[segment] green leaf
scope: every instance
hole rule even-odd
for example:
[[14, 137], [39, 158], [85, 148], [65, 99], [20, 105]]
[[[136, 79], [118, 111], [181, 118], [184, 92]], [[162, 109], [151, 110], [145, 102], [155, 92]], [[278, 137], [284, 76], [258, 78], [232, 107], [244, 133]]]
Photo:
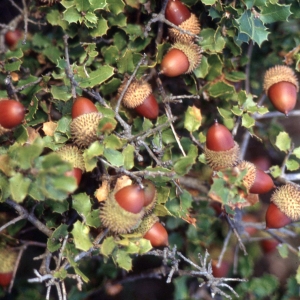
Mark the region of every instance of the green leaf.
[[24, 177], [21, 173], [17, 173], [17, 174], [10, 178], [9, 181], [10, 192], [13, 199], [14, 200], [17, 202], [22, 202], [25, 198], [28, 192], [29, 187], [31, 183], [31, 180], [28, 178]]
[[132, 260], [130, 256], [126, 251], [122, 249], [118, 249], [116, 254], [115, 257], [117, 263], [119, 267], [123, 268], [124, 270], [129, 271], [132, 269]]
[[51, 208], [52, 211], [57, 213], [61, 214], [68, 210], [69, 208], [69, 203], [66, 201], [58, 201], [47, 199], [45, 202], [46, 206]]
[[295, 147], [292, 153], [293, 154], [298, 158], [300, 158], [300, 147], [297, 147], [296, 149]]
[[122, 58], [121, 56], [117, 62], [118, 70], [121, 73], [132, 73], [135, 68], [135, 65], [133, 59], [133, 52], [129, 49], [127, 49], [123, 55]]
[[286, 166], [287, 170], [291, 171], [295, 171], [299, 169], [299, 164], [296, 160], [290, 159], [286, 162]]
[[15, 61], [10, 63], [5, 63], [4, 67], [6, 71], [11, 72], [15, 71], [19, 71], [20, 69], [20, 65], [21, 67], [22, 62], [18, 60]]
[[81, 215], [85, 217], [90, 212], [92, 208], [92, 204], [91, 203], [90, 198], [87, 194], [83, 193], [79, 193], [81, 194], [73, 195], [73, 208]]
[[209, 94], [213, 97], [217, 98], [218, 97], [223, 97], [228, 95], [232, 95], [235, 91], [235, 89], [232, 85], [227, 83], [223, 81], [218, 81], [218, 82], [211, 84], [210, 85], [208, 89]]
[[80, 87], [85, 88], [89, 87], [93, 87], [97, 85], [99, 85], [111, 77], [114, 73], [114, 68], [110, 66], [106, 65], [98, 67], [96, 71], [91, 71], [93, 72], [89, 73], [89, 78], [83, 78], [80, 83]]
[[74, 0], [74, 4], [75, 4], [77, 10], [80, 11], [80, 12], [89, 10], [90, 6], [89, 0]]
[[267, 6], [263, 6], [261, 7], [260, 16], [261, 21], [266, 24], [281, 21], [288, 21], [288, 17], [292, 14], [291, 13], [290, 9], [291, 5], [286, 5], [277, 3], [273, 4], [269, 2]]
[[48, 238], [47, 245], [47, 249], [51, 252], [57, 251], [61, 246], [61, 241], [65, 238], [68, 233], [67, 228], [68, 230], [68, 225], [64, 224], [62, 224], [57, 228], [55, 229], [51, 237]]
[[124, 157], [121, 152], [118, 151], [113, 149], [107, 148], [105, 148], [103, 153], [104, 157], [108, 160], [108, 162], [112, 164], [113, 166], [120, 167], [124, 165]]
[[277, 248], [277, 249], [279, 253], [282, 258], [288, 258], [289, 254], [288, 244], [284, 243], [282, 243], [278, 245]]
[[209, 5], [213, 5], [218, 1], [216, 0], [206, 0], [202, 1], [204, 3], [202, 4]]
[[205, 56], [202, 56], [201, 61], [199, 65], [194, 71], [195, 76], [198, 78], [205, 78], [205, 77], [208, 73], [208, 69], [209, 67], [207, 59]]
[[246, 112], [244, 115], [243, 113], [242, 120], [242, 126], [247, 127], [245, 128], [250, 128], [254, 126], [255, 124], [255, 119], [248, 114]]
[[140, 239], [139, 242], [139, 252], [137, 252], [141, 255], [145, 254], [151, 250], [153, 248], [150, 241], [146, 239]]
[[200, 109], [195, 106], [188, 106], [188, 107], [185, 113], [184, 126], [184, 128], [191, 132], [198, 130], [201, 125], [202, 118], [201, 111]]
[[86, 251], [90, 249], [93, 245], [90, 239], [89, 234], [89, 227], [85, 225], [78, 220], [73, 226], [73, 230], [71, 232], [74, 238], [74, 241], [76, 248], [81, 250]]
[[102, 254], [107, 257], [109, 257], [110, 256], [117, 245], [113, 237], [111, 236], [112, 237], [107, 237], [103, 242], [100, 249], [101, 254]]
[[237, 27], [239, 31], [239, 33], [244, 34], [245, 34], [251, 39], [259, 45], [257, 46], [261, 46], [262, 42], [266, 40], [269, 33], [267, 31], [261, 20], [254, 15], [251, 11], [252, 10], [248, 10], [244, 11], [240, 18], [236, 19], [237, 23]]
[[111, 11], [113, 14], [117, 15], [122, 12], [124, 11], [125, 3], [121, 0], [106, 0], [107, 2], [108, 7], [109, 11]]
[[97, 157], [102, 155], [103, 153], [104, 148], [103, 144], [100, 144], [99, 141], [96, 141], [90, 145], [89, 148], [84, 151], [83, 156], [84, 158], [86, 171], [89, 172], [93, 170], [97, 165], [97, 161], [98, 161]]
[[178, 159], [174, 165], [174, 169], [177, 174], [181, 176], [187, 174], [195, 162], [198, 155], [197, 147], [195, 145], [191, 145], [189, 151], [188, 155], [186, 157], [182, 157]]
[[225, 40], [221, 34], [221, 30], [218, 26], [218, 29], [216, 30], [210, 28], [206, 28], [202, 30], [201, 31], [200, 36], [202, 39], [200, 45], [204, 51], [213, 53], [217, 52], [221, 52], [224, 49], [225, 45]]
[[290, 150], [291, 146], [291, 139], [288, 134], [287, 132], [280, 132], [276, 138], [276, 140], [275, 144], [279, 149], [279, 150], [283, 151], [287, 153]]
[[55, 64], [57, 63], [60, 58], [61, 54], [61, 52], [57, 46], [54, 46], [50, 45], [50, 46], [44, 49], [42, 53], [52, 62]]
[[78, 11], [75, 7], [71, 7], [67, 9], [63, 12], [64, 17], [63, 19], [69, 23], [77, 23], [80, 19], [81, 21], [82, 17]]
[[134, 153], [135, 149], [132, 145], [128, 145], [123, 151], [122, 153], [124, 158], [124, 168], [127, 170], [129, 170], [133, 168], [134, 166]]
[[100, 9], [104, 9], [106, 6], [107, 5], [106, 0], [89, 0], [90, 3], [92, 7], [90, 7], [94, 10]]
[[52, 85], [50, 91], [51, 89], [51, 94], [52, 94], [54, 99], [61, 100], [65, 102], [69, 100], [72, 97], [70, 88], [66, 86], [62, 86]]
[[108, 28], [107, 20], [103, 18], [99, 18], [97, 22], [96, 27], [91, 30], [90, 31], [90, 35], [95, 38], [96, 37], [100, 37], [106, 34], [109, 27]]
[[276, 166], [272, 166], [270, 169], [270, 174], [271, 172], [272, 177], [276, 178], [280, 176], [281, 174], [281, 169], [277, 164]]

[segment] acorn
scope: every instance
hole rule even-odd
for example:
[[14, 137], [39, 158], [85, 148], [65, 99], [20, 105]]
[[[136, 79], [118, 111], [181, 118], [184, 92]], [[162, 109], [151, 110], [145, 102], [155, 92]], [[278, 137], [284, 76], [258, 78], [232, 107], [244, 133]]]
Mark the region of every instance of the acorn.
[[158, 217], [153, 214], [151, 214], [145, 217], [144, 217], [141, 223], [137, 229], [133, 232], [140, 233], [143, 237], [143, 238], [148, 240], [152, 243], [150, 244], [154, 247], [157, 247], [168, 246], [168, 234], [166, 230], [159, 221]]
[[10, 283], [12, 279], [16, 261], [18, 256], [17, 252], [10, 248], [1, 248], [0, 251], [0, 262], [1, 260], [0, 269], [0, 285], [4, 288], [10, 285]]
[[246, 161], [241, 161], [237, 167], [241, 170], [247, 169], [247, 172], [244, 177], [243, 180], [244, 185], [249, 192], [253, 194], [261, 194], [269, 192], [273, 187], [274, 189], [274, 185], [273, 181], [270, 176], [261, 170], [256, 167], [253, 163]]
[[144, 214], [144, 192], [137, 183], [132, 185], [126, 186], [116, 192], [111, 192], [105, 202], [100, 211], [100, 218], [103, 225], [113, 232], [120, 234], [128, 233], [138, 227]]
[[297, 99], [297, 93], [299, 89], [298, 81], [293, 70], [290, 67], [277, 65], [271, 68], [265, 73], [264, 80], [264, 89], [270, 100], [275, 108], [286, 115], [295, 107]]
[[25, 109], [23, 105], [18, 101], [11, 99], [0, 99], [0, 135], [2, 135], [8, 132], [15, 127], [19, 125], [23, 122], [25, 115]]
[[296, 221], [300, 219], [300, 191], [297, 185], [289, 183], [288, 183], [276, 189], [272, 195], [270, 200], [277, 206], [280, 211], [293, 221]]
[[[166, 19], [174, 24], [178, 26], [182, 29], [190, 32], [198, 36], [201, 30], [199, 21], [195, 14], [191, 13], [187, 7], [179, 0], [169, 0], [166, 8], [165, 15]], [[182, 33], [178, 30], [174, 28], [169, 28], [169, 34], [172, 40], [175, 41], [190, 42], [194, 41], [195, 37], [188, 34]]]
[[81, 180], [82, 174], [85, 170], [85, 165], [83, 157], [82, 151], [78, 149], [78, 147], [71, 145], [65, 145], [57, 151], [56, 152], [64, 161], [69, 162], [73, 166], [73, 170], [69, 172], [66, 173], [67, 176], [72, 176], [76, 179], [77, 185], [79, 185]]
[[197, 68], [201, 61], [201, 48], [197, 45], [188, 43], [176, 42], [169, 50], [163, 58], [161, 64], [161, 69], [160, 74], [170, 77], [175, 77], [184, 74], [190, 73]]
[[205, 153], [206, 160], [208, 164], [213, 170], [217, 171], [226, 168], [232, 167], [238, 164], [239, 160], [239, 146], [234, 140], [230, 132], [224, 125], [220, 124], [216, 121], [214, 125], [211, 126], [208, 130], [206, 138]]
[[265, 218], [266, 220], [266, 228], [280, 228], [285, 226], [291, 223], [292, 221], [289, 217], [278, 208], [279, 207], [272, 202], [271, 202], [268, 207]]
[[147, 179], [143, 179], [142, 182], [142, 183], [144, 187], [144, 196], [145, 200], [144, 204], [145, 214], [149, 214], [154, 208], [156, 204], [157, 195], [157, 191], [153, 182]]
[[[152, 93], [152, 88], [149, 83], [141, 80], [136, 80], [134, 79], [131, 83], [126, 91], [122, 100], [123, 105], [128, 108], [133, 109], [140, 115], [146, 118], [151, 119], [156, 119], [159, 113], [159, 107], [155, 97]], [[120, 95], [127, 84], [127, 80], [124, 81], [118, 90], [118, 94]]]
[[78, 97], [75, 101], [72, 107], [72, 121], [70, 125], [71, 134], [75, 144], [81, 147], [88, 147], [92, 143], [97, 140], [98, 136], [97, 135], [98, 124], [102, 117], [102, 115], [97, 109], [93, 102], [88, 99], [84, 97]]

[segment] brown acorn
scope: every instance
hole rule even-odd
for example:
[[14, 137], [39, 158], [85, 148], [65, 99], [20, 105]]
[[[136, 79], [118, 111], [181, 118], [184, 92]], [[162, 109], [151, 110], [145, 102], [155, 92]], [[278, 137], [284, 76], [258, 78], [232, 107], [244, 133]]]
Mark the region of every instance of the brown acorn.
[[138, 227], [144, 214], [144, 193], [142, 189], [140, 189], [138, 185], [132, 185], [124, 187], [116, 192], [111, 192], [106, 200], [103, 205], [100, 211], [100, 218], [103, 225], [113, 232], [120, 234], [128, 233]]
[[142, 222], [139, 226], [134, 232], [139, 233], [144, 237], [142, 238], [148, 239], [153, 247], [157, 247], [168, 246], [168, 234], [166, 230], [159, 221], [158, 217], [154, 214], [150, 214], [143, 218]]
[[170, 77], [175, 77], [184, 74], [190, 73], [197, 68], [201, 61], [201, 49], [198, 45], [189, 43], [176, 42], [169, 50], [163, 58], [161, 64], [161, 70], [160, 74]]
[[[133, 80], [126, 91], [122, 100], [123, 105], [128, 108], [133, 109], [140, 115], [146, 118], [151, 119], [156, 119], [159, 113], [159, 107], [155, 97], [152, 93], [152, 89], [150, 85], [146, 82], [141, 80]], [[127, 80], [125, 80], [119, 88], [118, 93], [120, 95], [127, 84]]]
[[247, 169], [247, 173], [244, 177], [243, 182], [246, 188], [250, 193], [257, 194], [261, 194], [266, 193], [275, 187], [273, 181], [270, 176], [261, 170], [257, 168], [254, 164], [247, 161], [242, 161], [237, 167], [241, 170]]
[[215, 124], [210, 127], [207, 133], [206, 139], [205, 152], [206, 161], [211, 168], [216, 171], [223, 169], [232, 167], [238, 164], [239, 160], [239, 146], [234, 140], [229, 130], [225, 126], [220, 124], [216, 120]]
[[77, 181], [77, 185], [79, 185], [81, 178], [82, 174], [85, 170], [85, 165], [83, 157], [82, 151], [77, 148], [76, 146], [70, 145], [65, 145], [57, 151], [55, 152], [65, 161], [71, 163], [74, 172], [71, 172], [70, 175], [75, 177], [76, 181]]
[[288, 216], [279, 209], [277, 205], [272, 202], [271, 202], [268, 207], [265, 218], [266, 222], [266, 228], [281, 228], [291, 223], [292, 221]]
[[154, 208], [156, 204], [157, 196], [157, 191], [153, 182], [147, 179], [143, 179], [142, 182], [142, 183], [144, 187], [144, 193], [145, 201], [144, 203], [145, 215], [148, 214], [153, 211]]
[[293, 221], [296, 221], [300, 219], [300, 191], [297, 185], [289, 183], [288, 183], [276, 189], [272, 195], [270, 200], [277, 206], [280, 211]]
[[286, 115], [295, 107], [297, 99], [297, 93], [299, 89], [298, 81], [293, 70], [290, 67], [277, 65], [271, 68], [265, 73], [264, 82], [264, 89], [270, 100], [276, 109]]

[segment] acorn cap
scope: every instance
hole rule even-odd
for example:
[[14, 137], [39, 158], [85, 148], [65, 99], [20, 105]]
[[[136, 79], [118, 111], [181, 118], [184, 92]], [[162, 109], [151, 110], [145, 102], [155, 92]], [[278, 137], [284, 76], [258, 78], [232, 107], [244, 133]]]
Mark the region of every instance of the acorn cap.
[[180, 42], [176, 42], [170, 49], [169, 51], [173, 49], [177, 49], [181, 51], [186, 55], [189, 62], [189, 67], [185, 74], [191, 73], [194, 69], [196, 69], [199, 64], [200, 64], [202, 55], [201, 54], [201, 47], [195, 44], [186, 43]]
[[0, 273], [9, 273], [13, 271], [15, 266], [15, 262], [16, 262], [18, 256], [18, 252], [17, 252], [11, 248], [1, 248], [0, 251], [0, 262], [1, 260], [0, 269]]
[[[146, 82], [141, 80], [133, 80], [126, 91], [122, 100], [122, 103], [127, 107], [132, 109], [135, 108], [143, 103], [148, 96], [152, 93], [152, 89], [149, 83]], [[127, 83], [128, 80], [124, 80], [118, 90], [118, 95], [120, 95], [125, 87]]]
[[114, 196], [115, 193], [110, 193], [107, 199], [104, 203], [100, 211], [100, 218], [103, 226], [107, 227], [110, 231], [120, 234], [128, 233], [138, 227], [144, 214], [144, 208], [137, 214], [129, 212], [124, 209], [119, 205]]
[[247, 169], [247, 173], [245, 175], [243, 179], [243, 183], [247, 190], [249, 190], [254, 183], [255, 182], [256, 174], [256, 168], [254, 164], [250, 162], [246, 161], [242, 161], [236, 166], [239, 170], [243, 171], [243, 170]]
[[74, 141], [79, 147], [87, 147], [92, 143], [97, 140], [97, 134], [98, 126], [99, 122], [102, 117], [102, 114], [98, 112], [91, 112], [93, 113], [84, 114], [79, 116], [72, 120], [71, 124], [70, 125], [71, 134]]
[[134, 233], [139, 233], [143, 236], [150, 230], [155, 223], [159, 222], [159, 218], [155, 215], [154, 214], [150, 214], [146, 216], [142, 219], [142, 221], [137, 229], [134, 230]]
[[269, 88], [273, 85], [279, 82], [289, 82], [293, 84], [296, 88], [298, 93], [299, 87], [297, 78], [294, 72], [290, 67], [282, 65], [277, 65], [267, 70], [264, 77], [264, 89], [267, 94]]
[[11, 131], [11, 129], [9, 129], [5, 128], [0, 125], [0, 136], [1, 136]]
[[82, 151], [78, 149], [78, 147], [71, 145], [65, 145], [57, 151], [56, 152], [63, 160], [72, 164], [73, 168], [78, 168], [82, 170], [84, 173], [85, 169], [85, 165], [83, 157]]
[[[199, 21], [195, 14], [191, 14], [190, 18], [189, 18], [180, 24], [179, 27], [184, 30], [188, 31], [196, 35], [200, 34], [201, 29]], [[169, 34], [171, 39], [176, 42], [176, 41], [181, 42], [179, 41], [186, 42], [193, 42], [195, 38], [195, 37], [185, 33], [182, 33], [178, 30], [174, 28], [170, 28], [169, 30]]]
[[213, 170], [217, 171], [222, 169], [227, 168], [233, 167], [238, 164], [239, 160], [239, 146], [235, 141], [235, 146], [228, 150], [222, 151], [215, 151], [208, 149], [205, 145], [204, 153], [205, 151], [205, 156], [207, 163]]
[[300, 191], [296, 185], [288, 183], [276, 189], [272, 195], [270, 200], [279, 208], [281, 212], [282, 212], [293, 221], [296, 221], [300, 219]]

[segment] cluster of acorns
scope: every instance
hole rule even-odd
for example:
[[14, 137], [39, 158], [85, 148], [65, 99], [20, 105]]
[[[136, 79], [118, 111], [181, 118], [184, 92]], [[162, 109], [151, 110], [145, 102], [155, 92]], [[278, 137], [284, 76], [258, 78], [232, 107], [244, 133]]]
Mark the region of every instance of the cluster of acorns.
[[148, 239], [153, 247], [168, 246], [168, 234], [166, 230], [159, 221], [158, 217], [152, 212], [156, 204], [157, 192], [154, 184], [149, 180], [145, 179], [141, 181], [143, 188], [138, 184], [133, 184], [127, 185], [118, 189], [115, 188], [108, 196], [104, 203], [100, 212], [100, 217], [102, 224], [112, 232], [117, 234], [134, 233], [139, 233], [143, 238]]
[[[236, 168], [241, 171], [247, 169], [246, 173], [243, 179], [243, 183], [249, 195], [254, 194], [261, 194], [269, 192], [270, 190], [274, 188], [274, 183], [270, 176], [250, 162], [246, 161], [240, 161], [239, 156], [239, 146], [234, 140], [230, 132], [225, 126], [216, 122], [209, 129], [206, 137], [205, 154], [208, 165], [215, 171], [221, 171], [230, 168]], [[271, 202], [266, 213], [266, 228], [280, 228], [300, 219], [300, 192], [299, 187], [295, 184], [290, 183], [279, 187], [275, 190], [271, 196]], [[244, 198], [248, 201], [248, 195]]]
[[162, 60], [161, 65], [161, 74], [170, 77], [175, 77], [184, 74], [191, 73], [199, 64], [201, 60], [201, 49], [198, 45], [194, 43], [195, 39], [195, 35], [199, 34], [201, 30], [198, 18], [192, 13], [189, 10], [180, 0], [169, 0], [166, 7], [165, 14], [166, 19], [177, 26], [182, 30], [194, 34], [191, 35], [174, 28], [169, 28], [169, 37], [174, 43]]

